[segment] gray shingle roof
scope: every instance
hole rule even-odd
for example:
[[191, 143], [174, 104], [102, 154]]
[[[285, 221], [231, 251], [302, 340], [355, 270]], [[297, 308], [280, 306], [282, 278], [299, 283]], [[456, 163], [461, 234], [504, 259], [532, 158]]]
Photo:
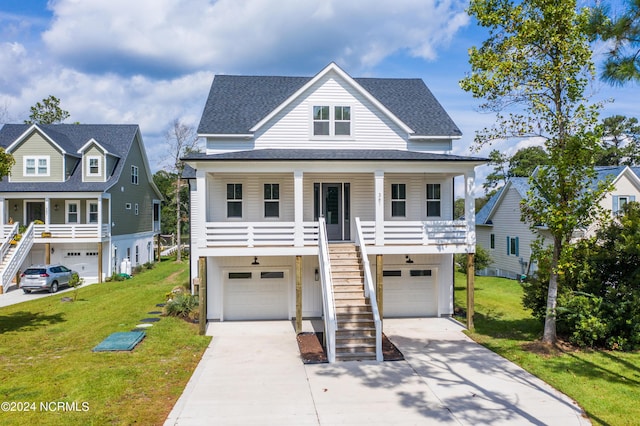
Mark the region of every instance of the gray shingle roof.
[[454, 161], [485, 162], [486, 158], [460, 156], [456, 155], [394, 150], [343, 150], [321, 149], [256, 149], [258, 150], [239, 151], [216, 154], [195, 153], [183, 158], [183, 160], [228, 161], [352, 161]]
[[[45, 192], [64, 191], [73, 192], [88, 191], [92, 192], [99, 191], [105, 191], [118, 181], [128, 153], [139, 129], [138, 125], [117, 125], [109, 124], [105, 125], [79, 124], [57, 124], [53, 125], [38, 125], [39, 128], [71, 156], [76, 158], [80, 157], [77, 150], [93, 138], [102, 145], [112, 154], [122, 159], [117, 164], [112, 174], [106, 182], [82, 182], [82, 170], [77, 166], [72, 175], [64, 182], [9, 182], [6, 177], [0, 183], [0, 192]], [[32, 126], [25, 124], [5, 124], [0, 131], [0, 146], [5, 148], [15, 142], [17, 138]]]
[[[213, 81], [198, 129], [198, 134], [249, 134], [251, 128], [312, 79], [312, 77], [244, 76], [216, 75]], [[445, 136], [456, 137], [462, 134], [460, 130], [455, 124], [421, 79], [359, 78], [353, 79], [402, 121], [414, 130], [415, 134], [421, 136]]]

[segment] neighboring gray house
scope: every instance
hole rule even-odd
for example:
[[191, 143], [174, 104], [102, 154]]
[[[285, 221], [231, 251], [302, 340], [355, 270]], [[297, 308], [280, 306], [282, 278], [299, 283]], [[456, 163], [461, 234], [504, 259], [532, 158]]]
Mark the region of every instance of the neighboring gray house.
[[154, 236], [160, 232], [160, 207], [161, 195], [153, 182], [139, 127], [135, 125], [102, 125], [68, 124], [43, 125], [7, 124], [0, 129], [0, 146], [13, 156], [16, 161], [9, 176], [0, 181], [0, 228], [2, 289], [7, 290], [16, 272], [32, 264], [61, 263], [79, 272], [81, 276], [101, 280], [118, 272], [123, 259], [128, 258], [133, 267], [154, 260]]
[[[476, 215], [476, 232], [477, 244], [482, 246], [492, 256], [493, 262], [486, 270], [477, 272], [480, 274], [518, 279], [523, 275], [527, 275], [536, 271], [536, 265], [531, 260], [531, 245], [536, 239], [540, 235], [548, 239], [550, 235], [544, 226], [536, 228], [536, 232], [531, 231], [529, 224], [521, 220], [521, 213], [520, 204], [530, 189], [529, 178], [511, 178], [487, 203]], [[605, 166], [596, 168], [597, 174], [597, 181], [604, 181], [610, 178], [615, 188], [604, 197], [601, 203], [602, 207], [614, 213], [618, 212], [626, 202], [640, 200], [640, 168], [632, 168], [624, 166]], [[579, 233], [578, 237], [593, 234], [594, 228]]]
[[[240, 76], [220, 75], [214, 78], [197, 133], [206, 140], [206, 152], [185, 158], [191, 174], [192, 277], [198, 277], [197, 259], [206, 259], [207, 299], [207, 321], [259, 319], [325, 318], [330, 343], [332, 322], [335, 318], [340, 336], [341, 309], [371, 320], [364, 321], [370, 332], [380, 317], [421, 316], [447, 316], [453, 313], [453, 254], [475, 252], [473, 198], [474, 168], [486, 160], [448, 154], [461, 133], [421, 79], [352, 78], [333, 62], [313, 77]], [[457, 175], [465, 178], [467, 221], [453, 220], [454, 179]], [[337, 352], [359, 351], [355, 344], [346, 343]]]

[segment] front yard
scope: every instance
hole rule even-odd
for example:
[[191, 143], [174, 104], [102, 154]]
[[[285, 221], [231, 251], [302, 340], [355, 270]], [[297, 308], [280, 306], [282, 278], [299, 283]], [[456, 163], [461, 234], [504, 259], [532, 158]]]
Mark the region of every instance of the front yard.
[[[475, 296], [475, 332], [468, 334], [471, 338], [521, 366], [577, 401], [585, 410], [594, 424], [611, 425], [636, 425], [640, 416], [640, 352], [629, 353], [598, 350], [576, 350], [566, 345], [551, 353], [545, 352], [535, 341], [541, 336], [542, 325], [524, 310], [521, 303], [522, 289], [516, 281], [491, 277], [476, 277]], [[456, 307], [466, 307], [466, 276], [457, 273], [455, 298]]]
[[92, 352], [92, 348], [112, 333], [131, 330], [145, 318], [160, 316], [148, 313], [161, 310], [156, 304], [164, 302], [166, 294], [175, 286], [188, 283], [188, 263], [178, 264], [172, 261], [163, 261], [154, 268], [125, 281], [91, 285], [79, 290], [78, 300], [74, 302], [61, 302], [62, 295], [56, 295], [0, 309], [0, 401], [2, 405], [0, 424], [78, 425], [97, 424], [162, 424], [183, 390], [209, 342], [211, 337], [199, 336], [197, 326], [175, 318], [163, 317], [146, 331], [146, 338], [131, 352]]

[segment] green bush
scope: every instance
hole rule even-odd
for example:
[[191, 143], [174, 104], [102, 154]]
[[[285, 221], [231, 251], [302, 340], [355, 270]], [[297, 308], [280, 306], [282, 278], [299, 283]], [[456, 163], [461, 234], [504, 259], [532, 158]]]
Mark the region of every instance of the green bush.
[[172, 299], [169, 299], [165, 305], [164, 310], [165, 315], [178, 317], [183, 319], [196, 320], [198, 319], [198, 306], [199, 304], [197, 296], [186, 293], [176, 293]]
[[[475, 271], [481, 270], [489, 266], [493, 261], [489, 254], [489, 252], [479, 245], [476, 245], [476, 251], [474, 259], [474, 263]], [[466, 274], [467, 268], [467, 254], [456, 254], [454, 258], [457, 267], [459, 272]]]

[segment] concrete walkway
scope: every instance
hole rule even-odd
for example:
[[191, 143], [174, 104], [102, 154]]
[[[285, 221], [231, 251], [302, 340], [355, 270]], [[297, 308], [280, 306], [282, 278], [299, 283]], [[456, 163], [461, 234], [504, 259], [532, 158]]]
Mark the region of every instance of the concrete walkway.
[[202, 360], [164, 425], [336, 425], [405, 425], [440, 424], [463, 425], [586, 425], [590, 424], [573, 401], [515, 365], [468, 339], [457, 322], [447, 318], [385, 320], [385, 333], [403, 353], [407, 360], [392, 362], [344, 362], [332, 364], [303, 365], [300, 361], [293, 328], [291, 322], [230, 322], [209, 324], [207, 333], [214, 337]]

